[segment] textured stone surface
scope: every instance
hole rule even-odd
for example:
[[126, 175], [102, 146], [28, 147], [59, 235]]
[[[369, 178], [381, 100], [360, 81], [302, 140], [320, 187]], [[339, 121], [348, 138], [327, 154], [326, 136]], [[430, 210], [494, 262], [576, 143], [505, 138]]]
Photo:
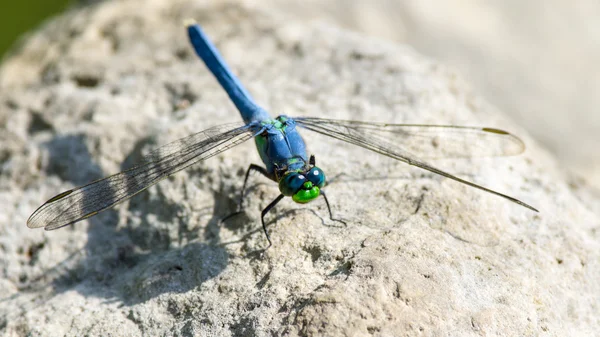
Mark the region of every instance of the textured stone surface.
[[[551, 335], [591, 334], [599, 330], [600, 272], [598, 197], [585, 183], [565, 176], [560, 165], [515, 125], [482, 100], [451, 70], [423, 57], [407, 47], [383, 43], [327, 26], [278, 20], [276, 14], [236, 5], [208, 5], [199, 1], [128, 1], [102, 3], [63, 15], [31, 35], [0, 67], [0, 268], [0, 331], [7, 335], [79, 336], [84, 335], [309, 335], [313, 336], [372, 335]], [[538, 214], [498, 198], [344, 144], [305, 133], [309, 148], [334, 182], [328, 189], [334, 212], [349, 222], [346, 228], [329, 221], [323, 201], [301, 206], [285, 200], [268, 219], [274, 246], [261, 256], [266, 241], [260, 229], [260, 211], [279, 193], [274, 183], [254, 176], [245, 214], [221, 225], [218, 220], [233, 211], [247, 164], [260, 161], [251, 141], [172, 177], [116, 208], [68, 228], [50, 232], [27, 229], [25, 220], [43, 201], [61, 191], [123, 169], [153, 147], [223, 122], [240, 120], [234, 108], [211, 75], [190, 50], [181, 21], [189, 16], [201, 22], [254, 97], [274, 114], [315, 115], [347, 119], [496, 126], [517, 132], [529, 146], [522, 157], [434, 161], [440, 167], [539, 206]]]
[[366, 1], [358, 0], [257, 0], [261, 2], [268, 1], [270, 6], [281, 10], [282, 15], [298, 20], [319, 19], [380, 38], [410, 45], [425, 55], [430, 55], [445, 64], [454, 66], [476, 86], [479, 93], [517, 122], [554, 154], [566, 167], [579, 173], [600, 190], [600, 113], [598, 113], [600, 84], [600, 27], [596, 19], [600, 14], [600, 2], [593, 0], [580, 0], [575, 3], [559, 0], [530, 0], [525, 2], [518, 0], [479, 0], [475, 1], [455, 0], [440, 1], [434, 0], [406, 1], [402, 0]]

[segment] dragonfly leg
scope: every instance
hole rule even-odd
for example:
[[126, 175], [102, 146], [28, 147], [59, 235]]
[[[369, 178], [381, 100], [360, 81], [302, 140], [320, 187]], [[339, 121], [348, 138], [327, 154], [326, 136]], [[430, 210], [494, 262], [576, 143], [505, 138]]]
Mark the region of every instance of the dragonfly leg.
[[248, 168], [246, 172], [244, 181], [240, 197], [238, 203], [237, 210], [221, 219], [220, 222], [225, 222], [229, 219], [239, 214], [243, 211], [243, 203], [248, 180], [251, 171], [257, 171], [265, 176], [269, 177], [267, 170], [262, 167], [255, 164], [251, 164]]
[[330, 219], [330, 220], [342, 223], [342, 224], [346, 225], [348, 224], [344, 221], [343, 220], [334, 218], [332, 213], [329, 201], [324, 190], [321, 190], [320, 193], [323, 197], [325, 201], [329, 213]]
[[248, 180], [251, 171], [256, 171], [260, 173], [266, 177], [270, 178], [269, 174], [268, 173], [265, 168], [262, 167], [255, 164], [250, 164], [246, 172], [244, 181], [240, 197], [238, 204], [238, 208], [237, 212], [241, 212], [243, 208], [243, 203]]
[[267, 248], [271, 247], [272, 243], [270, 237], [268, 233], [264, 219], [265, 215], [282, 199], [283, 199], [284, 195], [280, 194], [277, 198], [272, 201], [269, 205], [262, 210], [261, 215], [261, 221], [263, 229], [269, 243], [269, 245]]

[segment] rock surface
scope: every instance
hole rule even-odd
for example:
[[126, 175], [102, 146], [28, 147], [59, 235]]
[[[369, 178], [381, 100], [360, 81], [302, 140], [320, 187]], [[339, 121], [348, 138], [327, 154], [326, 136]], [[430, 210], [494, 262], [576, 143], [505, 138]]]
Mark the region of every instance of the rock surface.
[[600, 114], [598, 110], [600, 103], [600, 68], [597, 63], [600, 58], [600, 2], [593, 0], [580, 0], [575, 3], [559, 0], [500, 1], [490, 0], [467, 1], [463, 0], [373, 1], [351, 0], [258, 0], [282, 11], [282, 15], [297, 20], [319, 19], [376, 37], [411, 45], [418, 51], [457, 68], [476, 88], [479, 94], [508, 115], [553, 153], [564, 166], [584, 176], [589, 183], [600, 189]]
[[[509, 120], [478, 97], [457, 74], [405, 47], [376, 41], [328, 26], [279, 20], [277, 13], [236, 5], [210, 5], [208, 1], [127, 1], [102, 3], [73, 11], [51, 21], [28, 38], [0, 67], [0, 267], [0, 331], [6, 335], [60, 336], [105, 335], [123, 336], [160, 335], [238, 336], [297, 335], [323, 336], [372, 335], [378, 336], [591, 335], [599, 331], [600, 276], [599, 197], [584, 184], [566, 176], [557, 162]], [[246, 200], [246, 213], [223, 224], [218, 221], [234, 210], [247, 164], [260, 161], [251, 141], [167, 179], [116, 208], [68, 228], [50, 232], [27, 229], [26, 219], [40, 204], [57, 193], [128, 167], [142, 154], [159, 145], [217, 124], [240, 120], [232, 104], [189, 47], [181, 21], [191, 17], [200, 22], [257, 101], [273, 113], [403, 123], [437, 123], [494, 126], [517, 132], [529, 146], [521, 157], [436, 160], [435, 165], [534, 204], [541, 210], [538, 214], [498, 198], [339, 142], [305, 133], [308, 145], [333, 181], [327, 190], [334, 212], [349, 223], [345, 228], [329, 221], [323, 201], [297, 206], [287, 199], [268, 217], [273, 246], [262, 255], [266, 242], [260, 227], [260, 210], [279, 194], [274, 183], [257, 176]]]

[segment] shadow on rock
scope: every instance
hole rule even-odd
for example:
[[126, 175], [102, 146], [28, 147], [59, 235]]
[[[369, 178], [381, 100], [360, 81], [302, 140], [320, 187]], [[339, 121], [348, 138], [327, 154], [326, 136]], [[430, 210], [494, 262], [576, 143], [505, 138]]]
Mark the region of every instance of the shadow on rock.
[[[182, 207], [167, 200], [159, 186], [158, 192], [150, 197], [147, 191], [137, 194], [130, 203], [128, 210], [136, 215], [128, 219], [126, 226], [117, 227], [120, 213], [112, 208], [89, 219], [88, 239], [84, 248], [74, 253], [55, 267], [45, 271], [42, 276], [28, 282], [21, 290], [38, 290], [52, 284], [52, 293], [75, 290], [86, 296], [93, 296], [130, 305], [146, 301], [165, 293], [184, 293], [221, 273], [228, 263], [228, 254], [217, 240], [209, 243], [189, 242], [198, 238], [198, 234], [187, 229]], [[87, 149], [85, 136], [76, 136], [58, 137], [46, 144], [50, 152], [49, 175], [55, 174], [78, 185], [87, 183], [105, 175], [95, 163]], [[127, 158], [138, 157], [138, 151], [145, 144], [139, 144]]]
[[47, 171], [49, 175], [56, 175], [65, 180], [77, 185], [81, 185], [97, 179], [102, 178], [102, 171], [100, 167], [93, 162], [92, 157], [87, 148], [85, 135], [67, 135], [65, 136], [57, 136], [45, 144], [49, 152], [49, 161]]

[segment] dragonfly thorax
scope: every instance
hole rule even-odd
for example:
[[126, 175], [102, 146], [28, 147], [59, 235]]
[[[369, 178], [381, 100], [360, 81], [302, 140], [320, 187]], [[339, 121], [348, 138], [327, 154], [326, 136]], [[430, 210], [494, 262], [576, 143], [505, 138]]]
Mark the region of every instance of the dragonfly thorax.
[[323, 171], [314, 165], [307, 170], [287, 171], [279, 180], [279, 188], [281, 193], [286, 196], [291, 196], [294, 201], [300, 203], [306, 203], [316, 198], [320, 195], [320, 190], [325, 184], [326, 179]]

